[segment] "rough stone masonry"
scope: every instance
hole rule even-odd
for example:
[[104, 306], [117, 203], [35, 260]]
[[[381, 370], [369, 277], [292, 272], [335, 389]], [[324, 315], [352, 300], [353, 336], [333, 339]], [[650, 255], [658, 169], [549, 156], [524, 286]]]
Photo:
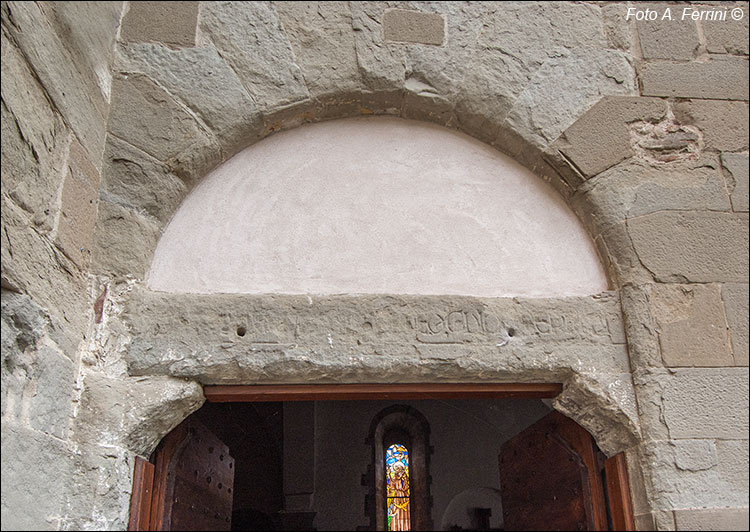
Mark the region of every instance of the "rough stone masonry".
[[[598, 2], [2, 2], [2, 42], [2, 501], [4, 529], [126, 529], [134, 456], [148, 456], [161, 438], [203, 402], [203, 383], [375, 382], [398, 375], [403, 382], [489, 382], [512, 381], [562, 382], [566, 387], [554, 406], [589, 429], [608, 453], [626, 451], [638, 529], [748, 529], [748, 2], [691, 3], [692, 9], [727, 12], [727, 17], [628, 18], [629, 2]], [[513, 300], [455, 297], [355, 296], [285, 297], [232, 297], [150, 293], [144, 282], [157, 241], [182, 201], [209, 171], [241, 150], [278, 131], [313, 122], [371, 115], [389, 115], [459, 130], [512, 157], [554, 187], [585, 226], [608, 273], [612, 290], [591, 299]], [[648, 5], [659, 14], [674, 4]], [[456, 342], [449, 356], [442, 342]]]

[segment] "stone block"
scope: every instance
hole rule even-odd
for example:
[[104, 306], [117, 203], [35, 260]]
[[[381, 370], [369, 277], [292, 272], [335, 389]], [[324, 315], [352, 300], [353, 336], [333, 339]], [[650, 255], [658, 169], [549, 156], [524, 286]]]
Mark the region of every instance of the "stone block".
[[61, 198], [61, 205], [56, 234], [56, 243], [70, 259], [74, 261], [82, 270], [87, 270], [90, 263], [93, 234], [98, 202], [98, 194], [100, 177], [98, 169], [91, 161], [88, 154], [75, 139], [71, 144], [68, 162], [68, 170], [64, 180]]
[[676, 21], [668, 18], [661, 19], [661, 15], [669, 8], [675, 10], [674, 6], [669, 6], [665, 4], [639, 4], [637, 9], [641, 10], [650, 9], [656, 11], [660, 16], [655, 20], [640, 20], [636, 23], [643, 59], [659, 59], [692, 60], [697, 52], [700, 44], [696, 22], [690, 19]]
[[748, 62], [746, 58], [732, 57], [722, 57], [703, 62], [677, 63], [659, 61], [647, 62], [641, 67], [640, 75], [643, 96], [650, 96], [731, 100], [745, 100], [748, 96]]
[[629, 234], [638, 257], [644, 266], [661, 282], [746, 282], [748, 269], [748, 216], [744, 213], [722, 213], [695, 211], [679, 212], [665, 211], [634, 218], [627, 222]]
[[610, 168], [582, 185], [572, 200], [574, 207], [588, 227], [598, 234], [612, 226], [623, 221], [659, 211], [695, 209], [695, 210], [730, 211], [730, 205], [723, 178], [716, 157], [709, 155], [697, 159], [657, 166], [633, 158]]
[[74, 264], [46, 238], [38, 233], [29, 223], [20, 209], [2, 194], [2, 205], [0, 209], [2, 220], [2, 274], [3, 286], [12, 286], [19, 291], [30, 295], [36, 303], [50, 313], [52, 324], [50, 334], [69, 358], [75, 359], [78, 345], [85, 337], [89, 316], [87, 279]]
[[56, 520], [66, 511], [64, 504], [70, 489], [70, 481], [74, 474], [72, 452], [60, 439], [4, 421], [2, 425], [2, 494], [0, 501], [3, 529], [14, 530], [57, 530]]
[[627, 57], [623, 52], [612, 50], [594, 50], [588, 48], [563, 51], [559, 56], [545, 61], [516, 100], [506, 119], [507, 123], [537, 146], [544, 147], [558, 137], [603, 96], [612, 95], [632, 95], [636, 93], [635, 72]]
[[748, 440], [716, 440], [716, 448], [718, 459], [718, 471], [721, 481], [727, 484], [727, 489], [740, 493], [744, 493], [745, 498], [743, 506], [747, 506], [748, 502], [748, 487], [750, 483], [750, 465], [749, 461], [750, 453], [750, 446]]
[[350, 4], [355, 42], [356, 55], [363, 86], [366, 90], [378, 92], [389, 92], [402, 89], [404, 81], [407, 77], [406, 46], [385, 42], [382, 29], [382, 15], [388, 4], [384, 2], [355, 2]]
[[37, 229], [46, 233], [52, 231], [59, 208], [58, 199], [66, 154], [71, 137], [62, 120], [52, 107], [45, 92], [23, 57], [21, 51], [2, 33], [2, 100], [1, 104], [2, 122], [2, 157], [0, 161], [2, 168], [2, 188], [30, 217]]
[[734, 360], [729, 346], [724, 308], [721, 299], [721, 286], [717, 284], [703, 285], [657, 285], [652, 286], [651, 300], [656, 321], [662, 356], [665, 365], [670, 367], [687, 366], [734, 366]]
[[164, 224], [168, 222], [187, 193], [188, 185], [170, 172], [165, 165], [137, 148], [113, 136], [109, 136], [105, 150], [101, 191], [102, 197], [112, 202], [120, 204], [136, 210], [142, 210]]
[[628, 5], [624, 4], [607, 4], [600, 6], [604, 27], [604, 31], [607, 41], [608, 47], [622, 50], [626, 52], [632, 52], [634, 39], [635, 29], [634, 21], [627, 21], [627, 13]]
[[552, 144], [551, 149], [562, 151], [584, 177], [591, 177], [633, 155], [628, 124], [637, 121], [654, 122], [663, 118], [667, 111], [666, 102], [656, 98], [649, 98], [625, 96], [606, 96], [598, 102], [565, 131], [562, 137]]
[[[419, 3], [419, 9], [434, 16], [442, 17], [445, 21], [445, 30], [447, 37], [441, 46], [404, 45], [390, 44], [392, 48], [403, 49], [407, 73], [404, 84], [407, 91], [427, 97], [437, 97], [453, 102], [457, 93], [461, 91], [467, 83], [472, 83], [466, 78], [471, 74], [472, 62], [478, 51], [487, 49], [478, 45], [478, 40], [483, 28], [483, 22], [494, 15], [489, 14], [495, 7], [488, 3], [471, 4], [447, 2]], [[414, 90], [413, 84], [417, 85], [418, 90]]]
[[223, 157], [227, 158], [260, 137], [262, 132], [262, 121], [257, 106], [234, 72], [213, 47], [171, 49], [163, 46], [152, 44], [133, 44], [120, 48], [117, 65], [121, 71], [145, 74], [185, 104], [218, 138], [222, 148]]
[[46, 313], [34, 303], [28, 296], [10, 291], [2, 290], [1, 306], [2, 304], [0, 345], [2, 395], [1, 412], [3, 423], [20, 419], [23, 414], [25, 390], [31, 385], [36, 353], [36, 344], [44, 335], [47, 321]]
[[120, 447], [131, 451], [142, 456], [149, 456], [161, 439], [190, 414], [201, 406], [204, 401], [202, 386], [195, 382], [169, 377], [124, 378], [111, 378], [96, 372], [89, 372], [84, 378], [79, 413], [74, 426], [73, 440], [84, 444]]
[[70, 488], [66, 500], [66, 507], [76, 510], [67, 512], [60, 517], [60, 530], [124, 530], [128, 527], [134, 458], [134, 453], [125, 449], [109, 446], [100, 446], [86, 442], [78, 442], [76, 446], [76, 452], [72, 459], [74, 461], [73, 474], [69, 481]]
[[385, 41], [395, 42], [414, 43], [436, 45], [443, 45], [445, 38], [445, 18], [437, 14], [411, 10], [399, 9], [387, 9], [384, 13], [382, 22]]
[[748, 302], [750, 295], [748, 289], [748, 284], [740, 284], [728, 283], [722, 286], [722, 296], [730, 332], [731, 341], [736, 365], [740, 365], [744, 366], [748, 365], [748, 320]]
[[208, 142], [197, 121], [169, 94], [145, 75], [136, 74], [120, 76], [114, 80], [112, 95], [112, 111], [109, 124], [109, 132], [139, 148], [164, 163], [197, 142]]
[[128, 11], [123, 19], [121, 31], [121, 39], [127, 42], [158, 42], [173, 46], [194, 46], [196, 42], [196, 32], [199, 7], [199, 2], [167, 1], [141, 1], [130, 3]]
[[355, 38], [352, 29], [352, 15], [347, 2], [282, 2], [274, 4], [284, 30], [291, 44], [297, 63], [301, 69], [307, 87], [312, 97], [316, 98], [326, 94], [357, 92], [361, 89], [355, 44]]
[[744, 15], [741, 20], [735, 20], [729, 15], [726, 20], [702, 20], [699, 22], [706, 40], [706, 48], [709, 53], [747, 55], [749, 51], [748, 40], [748, 24], [749, 16], [747, 3], [744, 3]]
[[747, 491], [739, 489], [724, 479], [719, 470], [716, 445], [713, 440], [689, 440], [652, 441], [645, 444], [644, 457], [651, 471], [652, 499], [655, 508], [662, 510], [670, 510], [674, 508], [708, 507], [717, 506], [744, 506], [747, 502]]
[[697, 126], [704, 133], [705, 149], [720, 151], [739, 151], [746, 150], [748, 146], [748, 104], [743, 102], [716, 101], [706, 100], [692, 100], [674, 103], [674, 115], [679, 123]]
[[94, 239], [94, 245], [92, 267], [92, 272], [122, 276], [132, 276], [143, 279], [149, 267], [152, 255], [161, 234], [161, 228], [156, 220], [146, 217], [125, 207], [101, 198], [99, 204], [98, 217]]
[[75, 384], [75, 365], [58, 350], [48, 345], [43, 345], [38, 348], [31, 376], [34, 389], [33, 395], [29, 401], [28, 409], [29, 423], [30, 427], [61, 439], [67, 439], [71, 413], [71, 402]]
[[[73, 63], [87, 89], [87, 94], [101, 115], [107, 117], [109, 110], [109, 97], [111, 89], [113, 52], [121, 17], [124, 2], [120, 1], [110, 2], [44, 2], [41, 6], [55, 32], [69, 54]], [[100, 162], [96, 160], [97, 168]]]
[[[93, 102], [97, 99], [103, 100], [101, 91], [90, 92], [86, 77], [80, 73], [64, 43], [54, 30], [41, 8], [40, 4], [29, 2], [2, 3], [2, 18], [4, 26], [23, 52], [44, 89], [83, 145], [90, 152], [93, 161], [100, 160], [103, 150], [106, 125], [106, 106], [103, 102], [98, 105]], [[115, 31], [114, 26], [101, 31]]]
[[609, 260], [617, 278], [621, 284], [648, 284], [654, 281], [653, 274], [639, 258], [634, 245], [634, 240], [630, 234], [629, 222], [625, 221], [612, 226], [602, 232], [601, 239], [606, 249], [605, 257]]
[[527, 2], [509, 2], [494, 5], [495, 12], [487, 17], [479, 39], [478, 47], [500, 51], [510, 59], [514, 60], [531, 75], [547, 60], [559, 56], [569, 50], [586, 47], [592, 49], [603, 49], [607, 47], [600, 8], [595, 5], [564, 2], [557, 2], [544, 4]]
[[730, 191], [730, 196], [733, 210], [740, 212], [747, 212], [749, 203], [749, 162], [748, 155], [744, 154], [739, 154], [723, 153], [721, 156], [721, 161], [724, 168], [729, 179], [727, 184]]
[[674, 370], [662, 378], [662, 389], [663, 417], [673, 439], [748, 439], [748, 368], [683, 368]]
[[674, 511], [675, 518], [676, 530], [705, 531], [743, 531], [748, 530], [749, 517], [748, 508], [695, 508], [691, 509], [678, 509]]
[[233, 69], [262, 112], [268, 111], [307, 99], [309, 95], [302, 72], [297, 64], [292, 47], [284, 31], [275, 9], [269, 2], [235, 2], [227, 4], [209, 2], [201, 6], [200, 28], [206, 37], [212, 41], [219, 53]]

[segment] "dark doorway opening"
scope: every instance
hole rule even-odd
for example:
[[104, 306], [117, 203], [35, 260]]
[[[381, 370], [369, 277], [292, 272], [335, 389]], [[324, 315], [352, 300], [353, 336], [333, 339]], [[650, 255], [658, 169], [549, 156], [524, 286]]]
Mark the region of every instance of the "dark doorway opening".
[[[424, 504], [429, 519], [413, 529], [454, 530], [522, 530], [527, 518], [531, 529], [571, 529], [629, 529], [628, 518], [619, 508], [629, 503], [629, 490], [610, 486], [623, 483], [624, 468], [613, 470], [613, 459], [606, 461], [588, 434], [540, 400], [558, 394], [560, 385], [506, 385], [506, 389], [446, 385], [442, 390], [434, 385], [375, 386], [355, 385], [322, 387], [207, 387], [208, 402], [165, 438], [151, 458], [155, 481], [142, 480], [153, 489], [140, 489], [135, 481], [130, 529], [173, 529], [180, 516], [165, 515], [165, 507], [157, 501], [172, 493], [158, 484], [168, 485], [176, 473], [163, 463], [176, 461], [168, 446], [181, 427], [198, 423], [225, 445], [235, 464], [230, 523], [223, 525], [225, 530], [369, 530], [384, 527], [375, 517], [378, 503], [375, 447], [370, 427], [378, 413], [400, 408], [422, 413], [429, 424], [429, 444], [424, 487], [429, 493], [429, 504]], [[517, 453], [526, 446], [549, 457], [553, 468], [555, 459], [570, 461], [565, 497], [560, 497], [542, 484], [522, 482], [524, 468], [537, 476], [541, 461]], [[536, 506], [546, 499], [565, 499], [567, 507], [555, 507], [545, 516], [533, 511], [536, 521], [524, 516], [524, 499]], [[181, 500], [194, 513], [201, 509], [207, 516], [214, 508], [209, 497], [195, 493], [196, 502]], [[516, 482], [513, 493], [501, 492]], [[146, 506], [151, 515], [138, 517]], [[585, 448], [591, 449], [591, 456], [584, 459]], [[522, 489], [541, 493], [524, 495]], [[183, 440], [171, 447], [187, 446]]]

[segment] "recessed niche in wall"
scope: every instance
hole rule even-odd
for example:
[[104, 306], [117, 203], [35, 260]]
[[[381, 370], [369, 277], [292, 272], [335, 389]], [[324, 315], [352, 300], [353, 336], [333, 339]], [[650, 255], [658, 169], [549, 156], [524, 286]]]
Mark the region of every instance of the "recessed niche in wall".
[[511, 296], [541, 297], [595, 294], [607, 289], [607, 280], [588, 234], [558, 194], [545, 182], [502, 153], [466, 135], [431, 124], [388, 117], [368, 117], [318, 123], [275, 134], [247, 148], [211, 172], [182, 203], [159, 242], [148, 277], [148, 286], [154, 290], [195, 293], [376, 294], [450, 294], [494, 297]]

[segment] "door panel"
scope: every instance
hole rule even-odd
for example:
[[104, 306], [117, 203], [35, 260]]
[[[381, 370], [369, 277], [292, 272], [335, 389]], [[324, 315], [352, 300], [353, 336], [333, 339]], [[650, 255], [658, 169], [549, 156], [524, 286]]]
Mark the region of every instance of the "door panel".
[[192, 418], [185, 421], [165, 437], [155, 453], [155, 482], [150, 525], [152, 530], [230, 530], [233, 494], [234, 460], [230, 455], [228, 447], [198, 421]]
[[501, 490], [505, 530], [607, 530], [607, 521], [603, 487], [596, 460], [595, 446], [592, 437], [576, 423], [557, 412], [552, 412], [502, 445], [499, 457]]

